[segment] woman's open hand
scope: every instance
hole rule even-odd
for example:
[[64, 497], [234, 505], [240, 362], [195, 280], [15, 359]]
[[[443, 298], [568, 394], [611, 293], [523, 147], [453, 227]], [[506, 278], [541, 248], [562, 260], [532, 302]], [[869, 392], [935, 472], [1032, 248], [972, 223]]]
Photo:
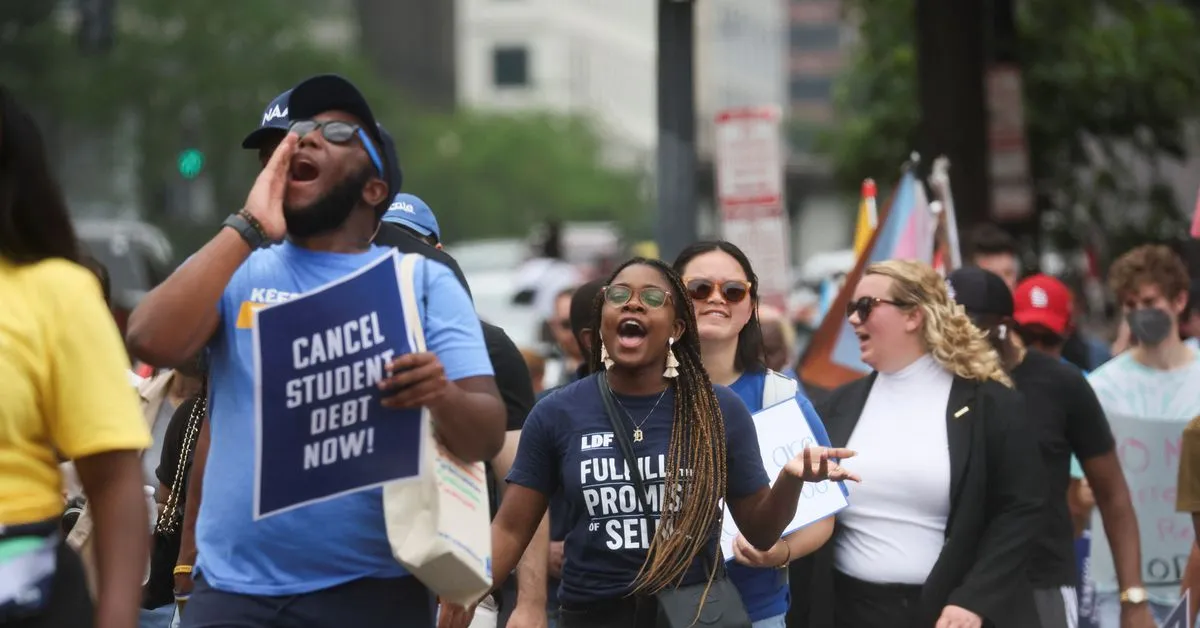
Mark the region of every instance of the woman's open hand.
[[860, 482], [861, 478], [838, 464], [837, 460], [852, 457], [856, 455], [855, 451], [843, 448], [807, 447], [784, 466], [784, 471], [805, 482], [838, 481], [850, 480]]

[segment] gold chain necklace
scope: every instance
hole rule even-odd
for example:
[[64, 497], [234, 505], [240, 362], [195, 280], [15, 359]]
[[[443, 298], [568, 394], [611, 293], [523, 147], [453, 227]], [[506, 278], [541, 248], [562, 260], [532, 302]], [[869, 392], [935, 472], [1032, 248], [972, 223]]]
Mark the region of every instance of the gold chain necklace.
[[646, 422], [657, 408], [669, 386], [661, 392], [649, 413], [647, 413], [640, 423], [634, 421], [631, 414], [616, 395], [612, 395], [635, 429], [632, 436], [634, 442], [642, 442], [644, 437], [643, 432], [641, 428]]
[[202, 386], [185, 427], [182, 447], [167, 501], [163, 512], [156, 525], [156, 532], [165, 535], [171, 535], [178, 530], [183, 518], [183, 514], [178, 507], [184, 492], [183, 482], [186, 475], [186, 463], [197, 441], [201, 422], [207, 410], [207, 381]]

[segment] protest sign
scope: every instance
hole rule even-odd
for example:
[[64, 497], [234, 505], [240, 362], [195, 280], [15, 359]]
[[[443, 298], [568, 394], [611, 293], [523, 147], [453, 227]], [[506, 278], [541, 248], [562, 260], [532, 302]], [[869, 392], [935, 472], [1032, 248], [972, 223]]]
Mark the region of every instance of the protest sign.
[[1190, 589], [1183, 592], [1184, 593], [1178, 604], [1163, 621], [1160, 628], [1191, 628], [1191, 623], [1188, 612], [1190, 605]]
[[[797, 400], [793, 398], [760, 411], [753, 416], [764, 466], [773, 483], [785, 465], [805, 448], [830, 445], [822, 426], [810, 425]], [[785, 528], [784, 535], [789, 534], [819, 520], [836, 513], [848, 506], [848, 492], [841, 483], [825, 481], [818, 483], [805, 483], [794, 519]], [[721, 549], [726, 560], [732, 560], [734, 540], [739, 532], [730, 512], [726, 508], [721, 535]]]
[[[1109, 413], [1108, 418], [1116, 443], [1116, 449], [1129, 490], [1138, 521], [1142, 561], [1142, 577], [1152, 597], [1176, 599], [1194, 537], [1190, 516], [1175, 510], [1178, 465], [1180, 460], [1182, 432], [1188, 421], [1133, 418]], [[1091, 568], [1097, 591], [1111, 593], [1117, 588], [1113, 558], [1098, 508], [1093, 516], [1092, 527]]]
[[377, 383], [386, 376], [386, 366], [395, 358], [411, 351], [397, 276], [398, 255], [393, 251], [354, 273], [294, 299], [256, 311], [253, 328], [256, 401], [255, 519], [402, 479], [420, 477], [423, 444], [421, 409], [399, 410], [383, 408]]

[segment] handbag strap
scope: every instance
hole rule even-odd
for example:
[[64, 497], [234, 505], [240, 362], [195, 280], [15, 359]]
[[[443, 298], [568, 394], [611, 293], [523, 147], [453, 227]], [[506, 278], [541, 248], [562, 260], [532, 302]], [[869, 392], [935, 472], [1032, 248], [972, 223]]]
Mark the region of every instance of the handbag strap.
[[[630, 437], [617, 409], [615, 399], [608, 383], [606, 372], [601, 371], [596, 379], [600, 394], [602, 400], [616, 439], [621, 450], [629, 471], [629, 475], [634, 484], [637, 501], [644, 516], [649, 514], [645, 504], [644, 497], [646, 491], [640, 470], [637, 466]], [[706, 571], [710, 571], [713, 565], [705, 552], [701, 556]], [[720, 573], [724, 576], [724, 566], [723, 561], [718, 561]], [[718, 544], [718, 553], [720, 548]]]
[[644, 516], [649, 514], [644, 500], [645, 487], [641, 473], [637, 465], [629, 435], [626, 430], [615, 404], [615, 400], [607, 381], [607, 374], [601, 371], [596, 379], [607, 415], [610, 421], [614, 434], [629, 470], [629, 474], [635, 486], [636, 498]]

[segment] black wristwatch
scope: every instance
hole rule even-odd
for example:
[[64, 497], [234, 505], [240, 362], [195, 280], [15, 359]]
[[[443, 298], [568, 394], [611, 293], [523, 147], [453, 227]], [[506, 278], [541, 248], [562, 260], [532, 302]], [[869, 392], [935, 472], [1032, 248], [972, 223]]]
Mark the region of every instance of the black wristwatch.
[[247, 213], [244, 209], [229, 216], [223, 223], [223, 227], [230, 227], [239, 234], [252, 250], [263, 248], [271, 244], [265, 232], [254, 218]]

